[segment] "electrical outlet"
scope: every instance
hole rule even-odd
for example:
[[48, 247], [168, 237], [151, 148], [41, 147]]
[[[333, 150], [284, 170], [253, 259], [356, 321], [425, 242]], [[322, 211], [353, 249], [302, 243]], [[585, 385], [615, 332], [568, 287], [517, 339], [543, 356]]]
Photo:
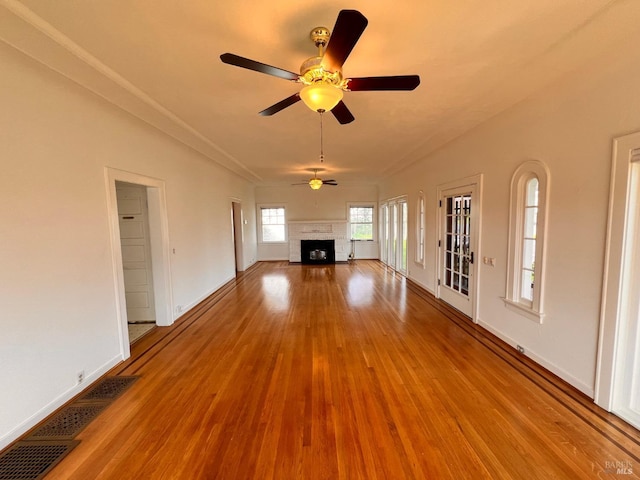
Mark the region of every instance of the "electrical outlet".
[[176, 308], [176, 313], [181, 313], [183, 310], [183, 306], [181, 305], [177, 305]]
[[83, 382], [85, 377], [85, 373], [83, 369], [82, 371], [78, 372], [77, 377], [77, 383], [79, 384]]
[[526, 353], [525, 352], [525, 351], [524, 347], [523, 347], [519, 345], [517, 345], [517, 351], [522, 354]]

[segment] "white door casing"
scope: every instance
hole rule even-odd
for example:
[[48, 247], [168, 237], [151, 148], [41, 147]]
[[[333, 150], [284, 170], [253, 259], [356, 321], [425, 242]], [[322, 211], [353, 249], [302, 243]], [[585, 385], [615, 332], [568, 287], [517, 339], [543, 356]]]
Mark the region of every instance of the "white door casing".
[[613, 146], [610, 195], [602, 297], [598, 354], [595, 388], [595, 402], [606, 410], [612, 411], [636, 427], [640, 428], [640, 145], [640, 132], [615, 139]]
[[127, 321], [124, 281], [118, 210], [117, 205], [116, 182], [120, 181], [146, 186], [147, 192], [152, 262], [156, 320], [156, 324], [160, 326], [170, 326], [174, 320], [173, 296], [172, 291], [170, 261], [171, 252], [169, 238], [168, 218], [165, 189], [165, 184], [162, 180], [105, 166], [105, 184], [112, 254], [112, 265], [114, 285], [115, 312], [120, 340], [120, 356], [124, 360], [130, 357], [130, 350]]

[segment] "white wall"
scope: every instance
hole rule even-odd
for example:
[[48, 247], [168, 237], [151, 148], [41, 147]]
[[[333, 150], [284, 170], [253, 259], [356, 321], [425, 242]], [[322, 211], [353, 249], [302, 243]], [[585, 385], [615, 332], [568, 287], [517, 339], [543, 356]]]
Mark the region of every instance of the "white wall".
[[[339, 186], [324, 186], [319, 190], [315, 191], [304, 185], [295, 186], [265, 187], [256, 187], [255, 192], [256, 205], [265, 204], [276, 204], [285, 205], [286, 209], [287, 221], [347, 220], [349, 202], [370, 202], [377, 205], [378, 191], [376, 186], [363, 186], [341, 185], [338, 178]], [[258, 260], [289, 260], [289, 244], [262, 244], [258, 243]], [[378, 239], [372, 242], [356, 242], [356, 258], [378, 258]]]
[[253, 189], [249, 183], [41, 65], [0, 42], [0, 166], [0, 266], [0, 385], [0, 449], [80, 390], [76, 384], [77, 372], [85, 371], [85, 385], [121, 360], [105, 181], [105, 167], [112, 167], [165, 181], [170, 244], [177, 252], [171, 256], [171, 280], [174, 305], [191, 306], [235, 276], [231, 224], [231, 197], [241, 199], [246, 220], [244, 266], [248, 266], [257, 259]]
[[[593, 396], [609, 186], [612, 143], [613, 138], [640, 129], [640, 91], [636, 82], [640, 75], [640, 58], [626, 55], [630, 50], [626, 48], [618, 51], [617, 56], [585, 69], [507, 111], [391, 178], [380, 190], [380, 199], [408, 193], [410, 210], [410, 251], [414, 252], [415, 205], [419, 189], [425, 191], [427, 208], [426, 269], [410, 263], [410, 277], [433, 292], [436, 279], [436, 185], [480, 173], [484, 174], [481, 249], [475, 257], [496, 257], [497, 265], [493, 267], [480, 264], [479, 322], [513, 345], [522, 345], [530, 356], [587, 394]], [[530, 158], [546, 162], [551, 172], [544, 324], [540, 325], [505, 308], [502, 298], [505, 294], [510, 179], [517, 166]]]

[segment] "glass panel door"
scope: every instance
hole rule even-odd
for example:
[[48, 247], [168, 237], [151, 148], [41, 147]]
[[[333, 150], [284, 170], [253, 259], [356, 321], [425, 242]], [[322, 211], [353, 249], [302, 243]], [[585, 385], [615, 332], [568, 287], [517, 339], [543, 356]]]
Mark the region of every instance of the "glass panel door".
[[474, 239], [474, 222], [477, 212], [474, 212], [473, 205], [474, 185], [461, 188], [449, 190], [442, 192], [440, 200], [440, 213], [441, 221], [440, 256], [439, 297], [467, 315], [472, 316], [473, 304], [472, 305], [473, 290], [474, 256], [473, 247], [476, 243]]
[[463, 295], [468, 296], [469, 292], [469, 267], [471, 259], [470, 242], [471, 206], [471, 194], [451, 196], [446, 199], [445, 243], [445, 274], [444, 285]]

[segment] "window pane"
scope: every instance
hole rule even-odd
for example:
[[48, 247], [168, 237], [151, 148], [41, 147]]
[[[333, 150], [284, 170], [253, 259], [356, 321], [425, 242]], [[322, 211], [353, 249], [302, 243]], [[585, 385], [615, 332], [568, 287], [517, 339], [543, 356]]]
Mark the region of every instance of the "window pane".
[[373, 240], [373, 206], [367, 206], [363, 207], [349, 207], [349, 218], [351, 233], [351, 239], [358, 240]]
[[261, 208], [262, 238], [263, 242], [285, 242], [285, 209], [282, 207], [277, 207], [275, 208]]
[[539, 184], [538, 179], [534, 177], [527, 182], [526, 187], [526, 191], [525, 206], [538, 206], [538, 190]]
[[530, 207], [525, 209], [524, 237], [536, 239], [536, 233], [538, 209], [538, 207]]
[[523, 249], [522, 268], [533, 270], [535, 262], [535, 246], [536, 242], [535, 239], [523, 239]]
[[268, 242], [285, 242], [285, 230], [284, 225], [263, 225], [263, 241]]
[[373, 226], [370, 224], [351, 224], [351, 238], [358, 240], [368, 240], [373, 238]]
[[462, 276], [461, 279], [461, 293], [465, 294], [463, 295], [468, 295], [469, 293], [469, 281], [468, 277], [464, 276]]
[[521, 298], [529, 301], [533, 301], [534, 279], [534, 272], [530, 270], [524, 269], [522, 270], [521, 289]]

